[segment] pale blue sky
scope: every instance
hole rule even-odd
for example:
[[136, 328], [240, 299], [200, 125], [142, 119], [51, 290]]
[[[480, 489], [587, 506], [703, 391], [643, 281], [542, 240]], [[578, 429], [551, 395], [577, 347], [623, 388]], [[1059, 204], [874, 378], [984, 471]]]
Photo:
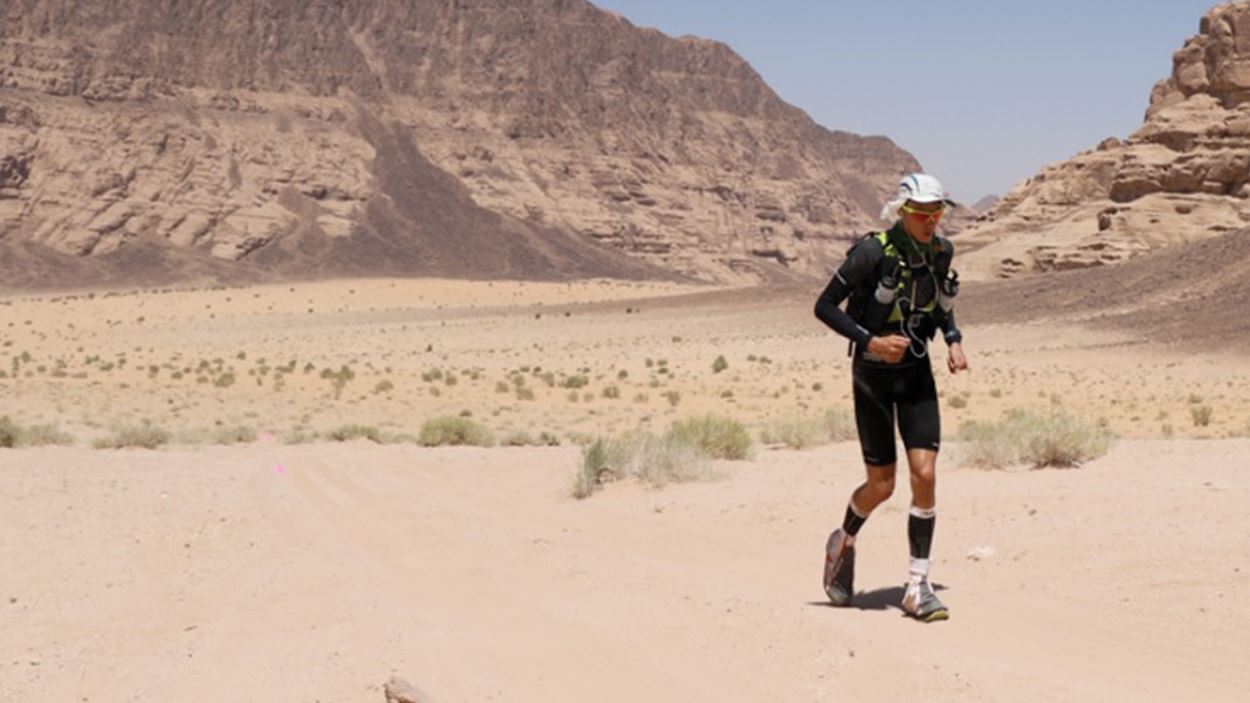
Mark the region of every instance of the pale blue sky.
[[826, 127], [864, 134], [884, 134], [915, 155], [929, 172], [939, 177], [955, 198], [971, 203], [987, 193], [1002, 194], [1047, 163], [1063, 160], [1109, 136], [1125, 137], [1141, 124], [1153, 84], [1171, 74], [1171, 55], [1198, 29], [1199, 19], [1216, 0], [891, 0], [871, 2], [867, 0], [591, 0], [641, 26], [655, 27], [673, 36], [691, 34], [723, 41], [749, 62], [781, 98], [801, 108]]

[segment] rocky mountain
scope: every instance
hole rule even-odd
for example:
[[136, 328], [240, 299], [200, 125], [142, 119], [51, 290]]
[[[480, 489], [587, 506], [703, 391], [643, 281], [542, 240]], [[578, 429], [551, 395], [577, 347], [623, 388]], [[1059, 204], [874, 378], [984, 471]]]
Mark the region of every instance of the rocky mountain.
[[996, 195], [991, 194], [982, 197], [971, 206], [971, 209], [978, 213], [984, 213], [989, 211], [1000, 201], [1000, 197]]
[[1250, 220], [1250, 1], [1215, 5], [1201, 20], [1199, 32], [1174, 54], [1172, 75], [1154, 86], [1143, 126], [1125, 140], [1110, 138], [1064, 162], [1054, 164], [1015, 187], [999, 204], [961, 235], [961, 252], [966, 270], [984, 277], [1009, 277], [1026, 273], [1096, 267], [1243, 228]]
[[0, 275], [8, 286], [112, 281], [351, 275], [436, 275], [484, 277], [679, 276], [718, 281], [761, 280], [824, 272], [844, 251], [847, 238], [877, 225], [875, 215], [902, 173], [919, 168], [915, 159], [886, 139], [826, 130], [776, 96], [749, 65], [721, 43], [643, 29], [580, 0], [166, 0], [7, 0], [0, 8]]

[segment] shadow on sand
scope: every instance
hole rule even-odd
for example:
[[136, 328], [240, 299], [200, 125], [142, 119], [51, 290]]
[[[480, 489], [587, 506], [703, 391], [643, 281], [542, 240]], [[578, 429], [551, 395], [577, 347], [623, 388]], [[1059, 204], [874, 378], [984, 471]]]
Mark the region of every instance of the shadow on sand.
[[[874, 590], [857, 592], [852, 599], [848, 609], [882, 611], [892, 609], [902, 612], [901, 603], [905, 590], [905, 586], [882, 587]], [[806, 605], [819, 607], [836, 608], [831, 603], [827, 601], [809, 601]], [[933, 583], [934, 590], [938, 592], [945, 591], [947, 587], [939, 583]]]

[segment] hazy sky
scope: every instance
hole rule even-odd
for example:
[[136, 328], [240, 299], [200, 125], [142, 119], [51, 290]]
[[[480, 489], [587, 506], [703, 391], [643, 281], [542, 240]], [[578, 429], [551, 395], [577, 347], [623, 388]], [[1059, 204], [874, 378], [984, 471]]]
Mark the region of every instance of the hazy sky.
[[893, 0], [884, 2], [827, 0], [591, 0], [641, 26], [655, 27], [673, 36], [692, 34], [726, 42], [756, 69], [781, 98], [801, 108], [826, 127], [864, 134], [884, 134], [917, 157], [927, 171], [939, 177], [954, 197], [970, 203], [988, 193], [1002, 194], [1047, 163], [1063, 160], [1109, 136], [1125, 137], [1141, 124], [1153, 84], [1171, 74], [1171, 56], [1197, 29], [1201, 16], [1216, 0]]

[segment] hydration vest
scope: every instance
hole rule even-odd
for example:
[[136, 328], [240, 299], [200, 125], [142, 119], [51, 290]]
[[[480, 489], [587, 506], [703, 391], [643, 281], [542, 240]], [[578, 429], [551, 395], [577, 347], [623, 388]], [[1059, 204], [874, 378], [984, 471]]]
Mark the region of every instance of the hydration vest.
[[[876, 336], [889, 329], [898, 331], [917, 341], [931, 339], [954, 303], [954, 293], [944, 294], [943, 284], [949, 276], [952, 251], [936, 236], [927, 247], [930, 256], [919, 250], [920, 261], [907, 257], [887, 231], [868, 234], [854, 245], [850, 251], [872, 238], [881, 244], [884, 254], [874, 276], [852, 291], [846, 310], [853, 320]], [[890, 279], [896, 275], [896, 283], [890, 288]]]

